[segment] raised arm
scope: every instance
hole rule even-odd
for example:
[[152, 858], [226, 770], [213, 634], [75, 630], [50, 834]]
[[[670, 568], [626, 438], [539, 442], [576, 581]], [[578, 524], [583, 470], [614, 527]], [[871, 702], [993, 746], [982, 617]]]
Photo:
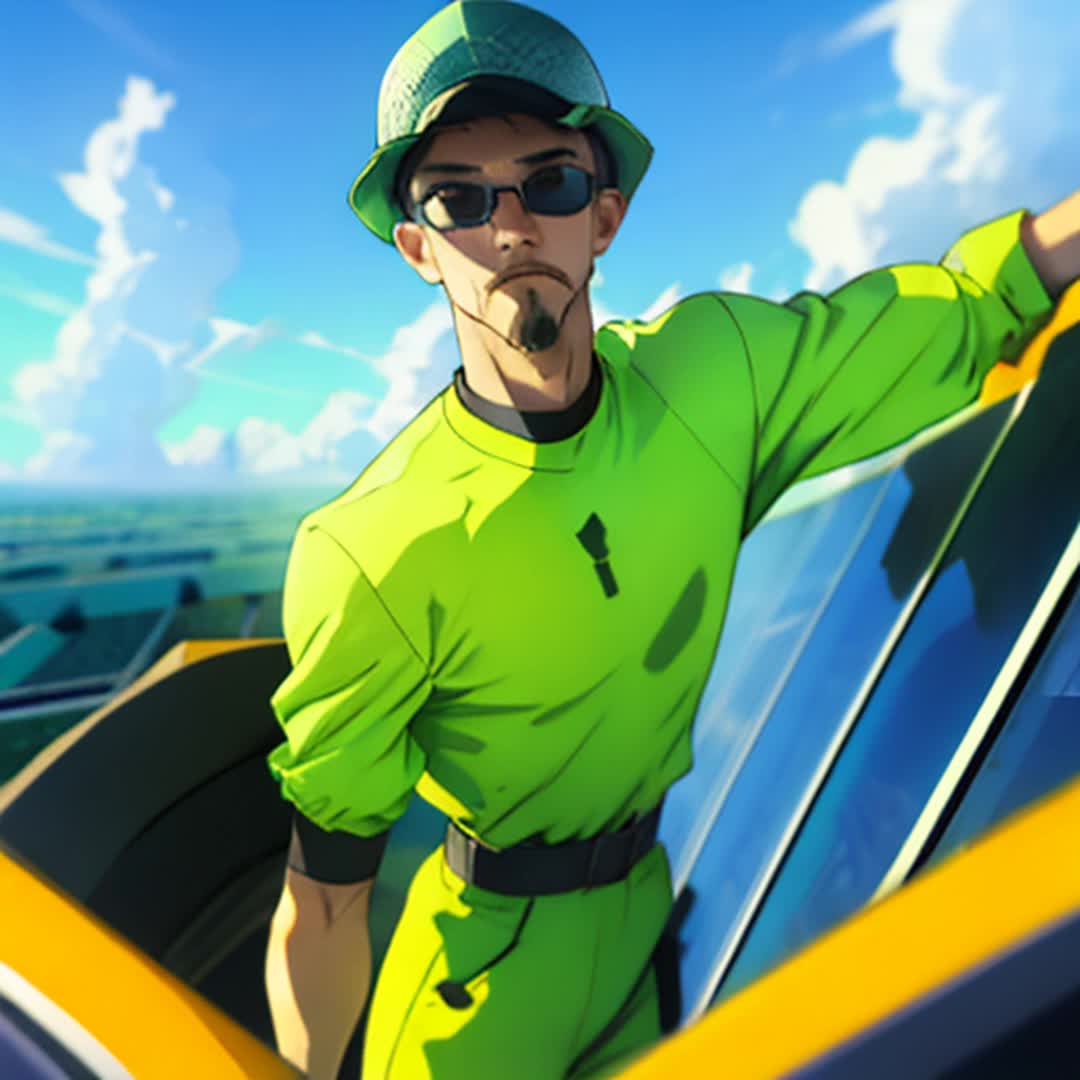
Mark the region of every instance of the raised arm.
[[1052, 314], [1053, 303], [1021, 243], [1022, 210], [966, 232], [938, 264], [903, 264], [866, 273], [827, 296], [799, 293], [773, 314], [736, 297], [726, 301], [745, 336], [756, 411], [756, 443], [745, 528], [750, 529], [791, 484], [886, 451], [977, 400], [985, 376], [1000, 361], [1014, 362]]
[[688, 427], [744, 496], [744, 534], [752, 529], [782, 492], [798, 481], [882, 453], [976, 400], [988, 370], [1001, 360], [1014, 360], [1053, 313], [1053, 303], [1021, 241], [1021, 211], [967, 232], [938, 264], [905, 264], [867, 272], [827, 296], [803, 291], [782, 304], [740, 294], [706, 293], [687, 298], [650, 324], [610, 324], [601, 329], [597, 342], [608, 356], [630, 363]]
[[1026, 251], [1049, 294], [1056, 300], [1068, 286], [1080, 278], [1080, 189], [1041, 214], [1025, 219], [1021, 229], [1022, 240]]

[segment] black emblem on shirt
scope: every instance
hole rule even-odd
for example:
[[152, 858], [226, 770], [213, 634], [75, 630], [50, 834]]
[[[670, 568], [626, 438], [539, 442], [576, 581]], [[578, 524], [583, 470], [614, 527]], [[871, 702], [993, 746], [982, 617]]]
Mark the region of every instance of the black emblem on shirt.
[[606, 596], [610, 598], [617, 594], [618, 589], [614, 575], [609, 562], [609, 551], [606, 540], [606, 528], [599, 516], [594, 512], [590, 514], [585, 524], [576, 534], [578, 540], [595, 562], [595, 569]]

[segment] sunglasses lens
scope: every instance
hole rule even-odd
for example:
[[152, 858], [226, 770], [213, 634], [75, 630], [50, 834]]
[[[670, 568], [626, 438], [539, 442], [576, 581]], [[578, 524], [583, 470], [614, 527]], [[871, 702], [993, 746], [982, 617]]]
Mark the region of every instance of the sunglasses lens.
[[488, 207], [486, 188], [480, 185], [470, 184], [453, 184], [440, 187], [425, 199], [422, 205], [424, 215], [429, 224], [437, 230], [446, 230], [477, 225], [486, 220]]
[[522, 186], [528, 208], [532, 212], [547, 215], [563, 216], [577, 213], [588, 204], [592, 196], [592, 178], [588, 173], [572, 166], [559, 165], [545, 167], [528, 177]]
[[[565, 216], [577, 213], [590, 203], [593, 192], [593, 180], [590, 174], [573, 166], [558, 165], [543, 167], [525, 179], [520, 188], [529, 212], [545, 215]], [[443, 231], [480, 225], [489, 220], [494, 203], [494, 189], [486, 185], [470, 183], [447, 183], [439, 186], [422, 200], [421, 209], [425, 221], [435, 229]]]

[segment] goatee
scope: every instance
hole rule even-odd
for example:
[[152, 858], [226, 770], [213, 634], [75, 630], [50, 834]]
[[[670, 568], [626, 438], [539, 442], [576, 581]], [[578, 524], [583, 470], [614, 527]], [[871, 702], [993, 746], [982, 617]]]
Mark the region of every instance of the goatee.
[[539, 293], [533, 289], [528, 289], [528, 308], [523, 317], [518, 337], [521, 345], [527, 352], [541, 352], [550, 349], [557, 341], [559, 334], [559, 323], [541, 301]]

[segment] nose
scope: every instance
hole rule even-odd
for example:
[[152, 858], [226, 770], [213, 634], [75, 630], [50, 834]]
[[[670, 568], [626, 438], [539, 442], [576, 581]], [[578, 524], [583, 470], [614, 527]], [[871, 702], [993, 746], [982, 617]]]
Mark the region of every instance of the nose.
[[523, 243], [535, 245], [539, 242], [539, 233], [535, 218], [525, 206], [520, 192], [515, 189], [502, 189], [495, 192], [495, 203], [490, 220], [493, 226], [495, 240], [501, 249]]

